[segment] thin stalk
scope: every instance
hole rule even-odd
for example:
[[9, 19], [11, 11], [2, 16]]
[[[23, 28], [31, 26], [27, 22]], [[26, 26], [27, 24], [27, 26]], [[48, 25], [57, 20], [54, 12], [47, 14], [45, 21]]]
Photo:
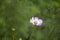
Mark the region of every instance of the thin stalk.
[[12, 31], [12, 40], [14, 40], [14, 31]]
[[30, 35], [30, 36], [29, 40], [32, 40], [32, 36], [35, 31], [37, 27], [35, 26], [32, 31]]

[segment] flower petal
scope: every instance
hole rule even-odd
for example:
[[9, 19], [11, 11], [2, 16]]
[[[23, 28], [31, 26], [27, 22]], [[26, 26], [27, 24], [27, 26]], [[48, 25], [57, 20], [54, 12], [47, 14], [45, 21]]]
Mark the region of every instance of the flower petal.
[[43, 22], [40, 18], [37, 25], [37, 26], [41, 26]]
[[30, 19], [30, 23], [34, 22], [32, 21], [34, 20]]
[[32, 21], [33, 20], [36, 18], [32, 17]]
[[40, 18], [36, 17], [35, 16], [35, 20], [38, 20]]
[[33, 23], [34, 19], [34, 18], [33, 16], [30, 20], [30, 23]]

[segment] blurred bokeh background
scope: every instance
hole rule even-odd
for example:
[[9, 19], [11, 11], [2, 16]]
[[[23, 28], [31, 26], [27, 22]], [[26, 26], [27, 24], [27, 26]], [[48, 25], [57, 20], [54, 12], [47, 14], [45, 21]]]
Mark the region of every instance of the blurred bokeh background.
[[[0, 0], [0, 40], [60, 40], [60, 0]], [[30, 23], [29, 21], [32, 16], [36, 16], [42, 19], [43, 21], [43, 22], [42, 26], [38, 27], [39, 26], [35, 26], [31, 24]]]

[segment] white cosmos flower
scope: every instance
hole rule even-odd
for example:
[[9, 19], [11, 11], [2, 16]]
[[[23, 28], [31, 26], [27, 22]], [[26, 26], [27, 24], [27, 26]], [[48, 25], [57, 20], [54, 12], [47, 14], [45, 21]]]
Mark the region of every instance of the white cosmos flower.
[[43, 20], [38, 18], [39, 17], [33, 17], [30, 19], [30, 23], [32, 23], [32, 24], [37, 26], [41, 26], [43, 22]]

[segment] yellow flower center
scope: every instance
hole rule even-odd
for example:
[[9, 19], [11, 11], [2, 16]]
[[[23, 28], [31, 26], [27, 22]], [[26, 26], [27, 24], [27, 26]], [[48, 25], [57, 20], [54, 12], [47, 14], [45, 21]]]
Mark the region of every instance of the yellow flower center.
[[38, 22], [39, 21], [34, 21], [34, 25], [36, 25]]

